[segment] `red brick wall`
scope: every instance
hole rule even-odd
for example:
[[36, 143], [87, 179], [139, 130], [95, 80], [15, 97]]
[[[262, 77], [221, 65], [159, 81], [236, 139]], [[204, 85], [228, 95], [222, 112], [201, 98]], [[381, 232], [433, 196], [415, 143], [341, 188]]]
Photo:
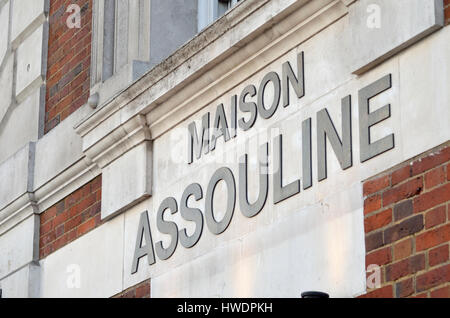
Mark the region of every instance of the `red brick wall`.
[[[44, 129], [44, 133], [48, 132], [80, 107], [86, 103], [89, 97], [90, 83], [91, 30], [92, 16], [92, 0], [50, 0], [49, 25], [48, 61], [47, 72], [46, 109]], [[67, 19], [72, 12], [66, 13], [67, 7], [71, 4], [76, 4], [80, 6], [81, 28], [76, 28], [70, 29], [66, 23]]]
[[39, 243], [40, 259], [44, 258], [64, 246], [93, 229], [101, 224], [100, 214], [101, 210], [101, 175], [94, 179], [71, 194], [67, 197], [48, 209], [40, 215], [40, 239]]
[[370, 290], [362, 297], [450, 297], [450, 267], [449, 256], [450, 224], [449, 220], [450, 208], [450, 142], [416, 159], [406, 162], [394, 170], [365, 182], [363, 188], [365, 198], [364, 211], [364, 222], [366, 237], [366, 267], [373, 263], [381, 266], [381, 285], [379, 289]]
[[149, 279], [124, 291], [112, 297], [113, 298], [150, 298], [150, 279]]
[[449, 25], [450, 23], [450, 0], [444, 0], [444, 4], [445, 16], [446, 25]]

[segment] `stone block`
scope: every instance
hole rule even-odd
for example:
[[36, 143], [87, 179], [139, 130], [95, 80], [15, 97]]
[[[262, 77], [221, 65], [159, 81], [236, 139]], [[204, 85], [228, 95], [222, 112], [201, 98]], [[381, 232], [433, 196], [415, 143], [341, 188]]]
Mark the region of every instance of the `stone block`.
[[443, 0], [361, 0], [350, 6], [349, 17], [349, 23], [348, 30], [351, 30], [354, 61], [354, 66], [352, 71], [357, 74], [361, 74], [407, 47], [411, 45], [440, 28], [444, 25], [443, 10]]
[[152, 149], [151, 142], [145, 141], [130, 150], [104, 168], [102, 174], [102, 219], [108, 218], [141, 201], [151, 195]]
[[[12, 98], [13, 74], [13, 66], [14, 60], [13, 56], [9, 56], [5, 61], [4, 67], [0, 74], [0, 97], [1, 95], [0, 104], [0, 130], [4, 123], [7, 119], [5, 118], [11, 106]], [[0, 154], [0, 162], [1, 160], [1, 156]]]
[[45, 87], [41, 86], [40, 88], [34, 89], [25, 100], [18, 104], [10, 108], [2, 124], [0, 135], [0, 149], [3, 149], [0, 153], [0, 162], [8, 158], [30, 142], [38, 141], [39, 129], [39, 117], [40, 109], [44, 106], [45, 92]]
[[37, 248], [38, 240], [35, 240], [36, 227], [39, 227], [39, 216], [32, 215], [22, 222], [0, 236], [0, 279], [8, 275], [29, 263], [37, 259]]
[[16, 91], [16, 97], [19, 102], [25, 99], [29, 92], [35, 88], [40, 86], [43, 82], [46, 71], [46, 62], [43, 56], [43, 51], [46, 50], [46, 41], [45, 41], [48, 25], [44, 24], [35, 30], [24, 42], [20, 44], [17, 50]]
[[0, 9], [0, 30], [3, 30], [0, 34], [0, 66], [2, 63], [8, 48], [8, 44], [9, 24], [9, 17], [10, 5], [8, 0]]
[[[34, 148], [32, 144], [28, 144], [6, 160], [0, 164], [0, 209], [1, 209], [28, 191], [31, 191], [32, 185], [32, 179], [30, 179], [30, 172], [32, 169]], [[3, 217], [0, 213], [0, 219]]]
[[33, 264], [29, 264], [17, 271], [1, 280], [0, 281], [0, 287], [2, 290], [2, 298], [35, 298], [39, 297], [40, 287], [40, 280], [39, 280], [41, 268], [37, 265]]
[[49, 4], [49, 0], [35, 0], [31, 1], [27, 0], [12, 0], [12, 10], [11, 33], [11, 40], [15, 48], [22, 41], [31, 33], [41, 24], [45, 21], [45, 17], [48, 12]]
[[87, 115], [88, 108], [81, 108], [40, 139], [36, 144], [36, 166], [34, 178], [34, 191], [40, 187], [83, 157], [82, 150], [82, 144], [81, 137], [75, 131], [73, 127], [81, 117]]

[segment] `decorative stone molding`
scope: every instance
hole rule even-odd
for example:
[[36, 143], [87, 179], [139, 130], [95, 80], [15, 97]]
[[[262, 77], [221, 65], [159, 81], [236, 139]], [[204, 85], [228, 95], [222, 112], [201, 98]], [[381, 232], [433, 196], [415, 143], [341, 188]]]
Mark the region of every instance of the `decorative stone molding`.
[[[444, 9], [442, 0], [399, 0], [395, 1], [385, 0], [359, 0], [350, 11], [350, 18], [354, 48], [359, 52], [355, 56], [353, 73], [359, 76], [378, 65], [397, 53], [444, 26]], [[417, 15], [417, 11], [411, 8], [420, 8], [421, 14]]]
[[[77, 131], [83, 138], [83, 151], [87, 157], [101, 169], [103, 174], [102, 183], [102, 219], [112, 217], [127, 208], [141, 201], [151, 195], [152, 149], [150, 129], [147, 124], [145, 116], [139, 115], [120, 125], [100, 139], [94, 139], [92, 135], [87, 134], [83, 127], [79, 127]], [[117, 187], [117, 184], [122, 184], [126, 183], [127, 191], [122, 191], [122, 187]]]
[[346, 4], [344, 5], [349, 6], [355, 2], [359, 0], [341, 0], [343, 4]]
[[[102, 219], [113, 217], [151, 195], [152, 161], [151, 141], [193, 113], [205, 106], [216, 97], [214, 87], [233, 85], [263, 66], [258, 64], [256, 58], [263, 56], [266, 61], [274, 59], [309, 38], [347, 13], [347, 7], [340, 1], [326, 0], [304, 1], [292, 1], [282, 0], [272, 1], [263, 0], [259, 1], [245, 1], [198, 35], [171, 56], [106, 104], [99, 106], [95, 112], [75, 127], [78, 134], [82, 137], [84, 154], [102, 170], [103, 179]], [[128, 194], [124, 196], [108, 184], [122, 184], [128, 180], [134, 181], [126, 186]], [[277, 28], [272, 32], [265, 32], [268, 28], [277, 23]], [[258, 10], [272, 12], [270, 16], [258, 14]], [[128, 175], [130, 179], [122, 180], [116, 169], [123, 175]], [[135, 166], [130, 167], [126, 160], [134, 162]], [[220, 44], [214, 40], [221, 36]], [[271, 49], [275, 46], [283, 51]]]
[[[86, 158], [82, 158], [60, 174], [39, 188], [33, 191], [26, 192], [21, 195], [10, 203], [0, 209], [0, 235], [6, 232], [33, 214], [40, 214], [51, 206], [67, 196], [92, 179], [100, 174], [101, 172], [97, 165], [91, 162]], [[32, 176], [34, 169], [34, 164], [30, 173]]]
[[151, 140], [151, 136], [150, 131], [144, 116], [139, 115], [120, 125], [98, 140], [92, 141], [92, 136], [87, 136], [82, 128], [78, 129], [77, 131], [83, 138], [83, 151], [90, 160], [98, 165], [101, 169], [128, 151], [142, 142]]

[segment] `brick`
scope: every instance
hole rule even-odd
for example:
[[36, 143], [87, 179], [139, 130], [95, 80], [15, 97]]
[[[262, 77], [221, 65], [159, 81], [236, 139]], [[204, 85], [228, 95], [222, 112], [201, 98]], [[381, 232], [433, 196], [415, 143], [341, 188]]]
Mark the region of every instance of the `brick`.
[[98, 201], [98, 202], [94, 204], [94, 205], [90, 207], [90, 216], [92, 217], [96, 216], [96, 215], [101, 213], [101, 201]]
[[149, 298], [150, 296], [150, 285], [149, 283], [145, 283], [136, 288], [136, 298]]
[[398, 298], [402, 298], [407, 297], [413, 294], [414, 292], [414, 282], [412, 278], [408, 278], [406, 279], [401, 281], [395, 284], [395, 297]]
[[80, 225], [77, 229], [77, 236], [80, 236], [86, 233], [91, 230], [95, 227], [95, 219], [91, 219]]
[[412, 254], [412, 250], [413, 246], [411, 237], [395, 244], [394, 247], [394, 258], [395, 260], [399, 260], [408, 257]]
[[67, 235], [63, 235], [53, 243], [53, 249], [56, 250], [60, 249], [61, 248], [67, 244]]
[[69, 215], [68, 211], [65, 211], [58, 215], [57, 215], [53, 221], [55, 227], [56, 227], [65, 222], [66, 221], [67, 221]]
[[417, 294], [411, 297], [412, 298], [428, 298], [428, 292], [424, 292], [424, 293]]
[[434, 189], [429, 192], [427, 192], [414, 199], [414, 212], [416, 213], [421, 212], [450, 200], [450, 183], [448, 183], [440, 187]]
[[378, 250], [366, 255], [366, 267], [372, 264], [375, 264], [381, 266], [390, 263], [392, 259], [391, 250], [390, 246], [382, 249]]
[[132, 289], [128, 291], [121, 295], [121, 298], [136, 298], [136, 290], [134, 289]]
[[429, 251], [428, 259], [429, 265], [430, 266], [432, 267], [446, 262], [449, 260], [449, 246], [450, 245], [447, 244], [440, 246], [433, 249]]
[[365, 218], [364, 222], [364, 226], [366, 233], [372, 232], [372, 231], [383, 227], [391, 223], [392, 221], [392, 209], [389, 209], [382, 212], [376, 214], [369, 217]]
[[101, 189], [101, 185], [102, 181], [101, 176], [96, 177], [92, 182], [91, 185], [91, 187], [90, 187], [92, 192], [96, 192], [94, 191]]
[[[69, 1], [50, 1], [49, 16], [48, 52], [47, 63], [47, 87], [52, 89], [47, 89], [46, 100], [46, 116], [44, 124], [44, 132], [46, 133], [50, 131], [77, 109], [87, 102], [90, 87], [89, 82], [90, 57], [91, 51], [92, 5], [92, 0], [78, 0], [77, 3], [82, 8], [81, 13], [81, 29], [68, 29], [65, 24], [68, 15], [65, 11]], [[63, 90], [64, 86], [77, 87], [81, 85], [83, 88], [82, 93], [77, 93], [77, 96], [82, 96], [77, 103], [77, 107], [72, 107], [74, 99], [71, 95], [74, 91], [73, 89]], [[50, 103], [50, 98], [58, 96], [56, 103]], [[54, 83], [58, 83], [57, 87]], [[84, 92], [88, 92], [87, 96]]]
[[70, 219], [81, 214], [81, 211], [78, 205], [76, 205], [72, 206], [69, 210], [69, 217]]
[[368, 252], [374, 250], [384, 245], [383, 234], [382, 230], [368, 235], [367, 234], [365, 238], [366, 252]]
[[363, 188], [363, 195], [366, 196], [373, 194], [389, 186], [390, 182], [390, 176], [386, 175], [373, 180], [370, 180], [364, 183]]
[[450, 298], [450, 285], [447, 285], [447, 286], [440, 288], [437, 289], [431, 292], [430, 293], [430, 297], [433, 298]]
[[77, 232], [75, 229], [67, 233], [67, 241], [68, 243], [72, 241], [77, 238]]
[[450, 181], [450, 163], [449, 163], [446, 168], [447, 172], [447, 181]]
[[399, 203], [394, 206], [394, 220], [397, 221], [405, 218], [413, 214], [413, 205], [412, 200], [407, 200]]
[[64, 224], [65, 228], [65, 231], [68, 232], [70, 231], [82, 223], [82, 220], [81, 215], [78, 215], [73, 218], [69, 220]]
[[61, 224], [55, 228], [55, 234], [56, 238], [57, 238], [61, 237], [64, 233], [64, 224]]
[[44, 236], [42, 235], [49, 233], [53, 228], [53, 223], [51, 219], [50, 221], [49, 221], [43, 225], [40, 226], [40, 236]]
[[383, 287], [382, 287], [369, 292], [365, 294], [360, 296], [359, 298], [393, 298], [393, 287], [392, 285], [388, 285]]
[[408, 218], [397, 224], [391, 226], [384, 230], [384, 243], [388, 244], [418, 232], [422, 230], [424, 226], [423, 221], [423, 215], [415, 215], [415, 216]]
[[78, 205], [78, 207], [80, 211], [84, 211], [94, 204], [96, 201], [96, 197], [94, 192], [93, 194], [91, 194], [86, 198], [81, 201]]
[[450, 23], [450, 7], [446, 7], [444, 12], [445, 16], [445, 25], [449, 25]]
[[81, 223], [83, 223], [90, 218], [90, 209], [87, 209], [83, 211], [80, 216], [81, 216]]
[[65, 201], [63, 200], [59, 202], [56, 205], [56, 214], [58, 215], [64, 212], [65, 210]]
[[440, 166], [426, 173], [424, 178], [425, 182], [425, 188], [428, 189], [432, 188], [445, 182], [447, 177], [446, 175], [445, 166]]
[[434, 247], [449, 241], [450, 239], [450, 223], [447, 223], [446, 225], [433, 229], [427, 231], [427, 232], [423, 233], [416, 237], [416, 251], [420, 251]]
[[[98, 188], [101, 184], [101, 175], [100, 175], [83, 186], [41, 214], [40, 219], [40, 238], [39, 242], [40, 246], [39, 255], [42, 259], [68, 243], [76, 239], [101, 224], [101, 200], [96, 200], [101, 189], [98, 189], [94, 194], [91, 190], [92, 186]], [[88, 206], [93, 199], [95, 203], [84, 211], [86, 216], [83, 221], [81, 208]]]
[[72, 194], [68, 196], [65, 200], [65, 203], [66, 209], [69, 208], [70, 208], [75, 204], [79, 202], [82, 197], [82, 195], [81, 191], [77, 190]]
[[53, 249], [52, 244], [50, 244], [40, 249], [40, 259], [43, 259], [44, 258], [53, 252]]
[[383, 206], [387, 206], [393, 203], [399, 202], [404, 199], [410, 198], [417, 195], [422, 192], [423, 186], [423, 177], [417, 177], [384, 192], [383, 193]]
[[[87, 197], [92, 193], [91, 188], [91, 183], [89, 183], [85, 185], [78, 190], [81, 191], [82, 195], [83, 198]], [[92, 182], [94, 182], [95, 179], [91, 181]]]
[[365, 218], [364, 222], [365, 228], [365, 232], [368, 233], [372, 231], [383, 227], [391, 223], [392, 221], [392, 209], [388, 209], [388, 210], [383, 211], [374, 215]]
[[55, 239], [55, 233], [53, 229], [52, 231], [40, 237], [40, 246], [45, 246], [50, 243], [54, 241]]
[[412, 175], [412, 167], [409, 165], [398, 169], [391, 174], [391, 180], [392, 186], [396, 185], [411, 177]]
[[99, 190], [96, 191], [96, 201], [99, 201], [97, 202], [101, 201], [102, 196], [102, 192], [100, 188]]
[[102, 224], [103, 223], [101, 219], [101, 214], [97, 214], [94, 219], [95, 219], [95, 225], [96, 227]]
[[417, 276], [416, 281], [416, 291], [421, 292], [427, 290], [450, 281], [450, 264], [448, 264], [443, 266], [439, 267]]
[[445, 223], [446, 219], [446, 208], [445, 206], [441, 206], [426, 213], [425, 218], [425, 227], [428, 229], [434, 227], [443, 223]]
[[382, 199], [381, 195], [374, 195], [370, 197], [369, 197], [364, 200], [364, 213], [365, 215], [377, 210], [381, 208], [382, 204], [381, 198]]
[[56, 216], [56, 206], [53, 206], [40, 215], [40, 221], [41, 225], [52, 219]]
[[450, 160], [450, 147], [445, 147], [431, 154], [424, 158], [417, 160], [412, 163], [412, 172], [413, 176], [420, 174], [435, 167], [444, 163]]
[[409, 258], [387, 266], [386, 269], [386, 281], [394, 281], [400, 278], [408, 275], [413, 274], [425, 268], [425, 255], [424, 253], [412, 256]]

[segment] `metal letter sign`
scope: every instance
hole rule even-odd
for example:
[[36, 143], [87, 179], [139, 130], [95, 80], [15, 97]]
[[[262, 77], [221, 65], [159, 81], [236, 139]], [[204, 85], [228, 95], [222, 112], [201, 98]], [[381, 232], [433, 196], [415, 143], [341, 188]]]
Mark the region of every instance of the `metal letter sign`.
[[[237, 129], [246, 131], [253, 127], [258, 117], [268, 119], [276, 113], [281, 97], [283, 102], [283, 108], [289, 106], [289, 89], [291, 85], [299, 100], [305, 95], [304, 74], [304, 55], [302, 51], [297, 57], [296, 75], [288, 61], [283, 64], [281, 77], [274, 71], [267, 73], [259, 84], [259, 90], [252, 84], [248, 84], [239, 95], [233, 95], [230, 99], [230, 106], [218, 105], [214, 117], [208, 112], [202, 116], [200, 131], [194, 122], [188, 125], [188, 164], [192, 162], [215, 150], [217, 138], [223, 137], [224, 143], [237, 137]], [[187, 207], [190, 196], [199, 203], [203, 198], [203, 191], [200, 184], [195, 183], [188, 185], [180, 197], [180, 214], [183, 219], [195, 224], [194, 234], [188, 235], [186, 229], [179, 230], [175, 222], [164, 220], [164, 214], [168, 209], [172, 215], [178, 212], [178, 202], [173, 196], [163, 200], [156, 214], [157, 231], [170, 236], [170, 243], [166, 248], [161, 240], [154, 245], [158, 259], [165, 260], [174, 255], [178, 240], [184, 248], [192, 248], [201, 238], [205, 219], [207, 227], [212, 234], [219, 235], [227, 229], [232, 220], [236, 203], [236, 185], [233, 171], [227, 167], [220, 167], [211, 177], [206, 189], [203, 212], [198, 208]], [[249, 218], [257, 216], [265, 207], [269, 191], [269, 183], [273, 188], [273, 204], [277, 204], [300, 193], [301, 185], [300, 178], [286, 185], [283, 181], [283, 136], [279, 135], [273, 139], [273, 151], [271, 155], [273, 168], [272, 183], [269, 182], [269, 143], [260, 146], [258, 155], [259, 175], [251, 175], [251, 178], [258, 178], [260, 189], [249, 189], [249, 153], [240, 157], [238, 176], [239, 207], [242, 214]], [[326, 107], [316, 113], [317, 144], [316, 142], [318, 182], [327, 179], [327, 139], [343, 171], [352, 167], [352, 115], [351, 95], [341, 99], [341, 129], [338, 133]], [[390, 117], [391, 107], [387, 105], [373, 112], [369, 111], [369, 100], [392, 87], [392, 80], [390, 74], [363, 88], [358, 92], [360, 144], [361, 163], [395, 147], [393, 134], [373, 142], [370, 137], [370, 128]], [[302, 147], [301, 158], [288, 158], [301, 164], [303, 190], [313, 187], [312, 162], [312, 153], [314, 148], [312, 142], [313, 118], [305, 118], [298, 126], [302, 133], [301, 142]], [[147, 255], [148, 265], [155, 264], [155, 258], [147, 211], [140, 216], [132, 267], [132, 275], [138, 271], [139, 259]], [[226, 186], [226, 208], [225, 213], [221, 220], [217, 220], [213, 206], [217, 185], [223, 181]], [[259, 191], [256, 201], [249, 202], [249, 190]], [[273, 86], [273, 96], [266, 100], [265, 92], [268, 85]], [[226, 117], [226, 108], [230, 109], [230, 121]], [[210, 129], [210, 118], [214, 118], [212, 133]], [[239, 119], [238, 110], [242, 113]]]
[[389, 74], [359, 91], [359, 116], [360, 138], [360, 159], [362, 163], [389, 150], [394, 148], [394, 135], [392, 134], [381, 139], [375, 142], [372, 142], [370, 136], [370, 128], [373, 126], [390, 117], [391, 113], [389, 104], [382, 107], [374, 112], [370, 113], [369, 108], [369, 103], [370, 99], [378, 95], [392, 87], [391, 79], [391, 75]]
[[[236, 191], [235, 180], [232, 171], [228, 168], [223, 167], [217, 170], [213, 175], [208, 185], [206, 196], [205, 213], [206, 223], [209, 229], [213, 234], [218, 235], [224, 232], [230, 224], [232, 217], [234, 213], [236, 198]], [[217, 184], [222, 180], [226, 183], [227, 189], [227, 199], [226, 210], [225, 215], [221, 221], [217, 221], [214, 216], [213, 203], [214, 194]]]
[[257, 215], [263, 208], [267, 199], [268, 193], [268, 184], [269, 180], [268, 171], [268, 143], [266, 143], [260, 147], [259, 170], [259, 193], [258, 198], [255, 203], [251, 204], [248, 201], [248, 155], [246, 154], [240, 158], [239, 167], [239, 204], [241, 212], [247, 217], [253, 217]]
[[[143, 256], [147, 256], [148, 264], [151, 265], [155, 263], [155, 259], [151, 234], [148, 216], [147, 210], [146, 212], [141, 213], [138, 229], [138, 234], [136, 240], [135, 252], [134, 254], [132, 268], [132, 274], [136, 273], [138, 269], [139, 259], [143, 257]], [[142, 247], [143, 240], [144, 238], [146, 244]]]

